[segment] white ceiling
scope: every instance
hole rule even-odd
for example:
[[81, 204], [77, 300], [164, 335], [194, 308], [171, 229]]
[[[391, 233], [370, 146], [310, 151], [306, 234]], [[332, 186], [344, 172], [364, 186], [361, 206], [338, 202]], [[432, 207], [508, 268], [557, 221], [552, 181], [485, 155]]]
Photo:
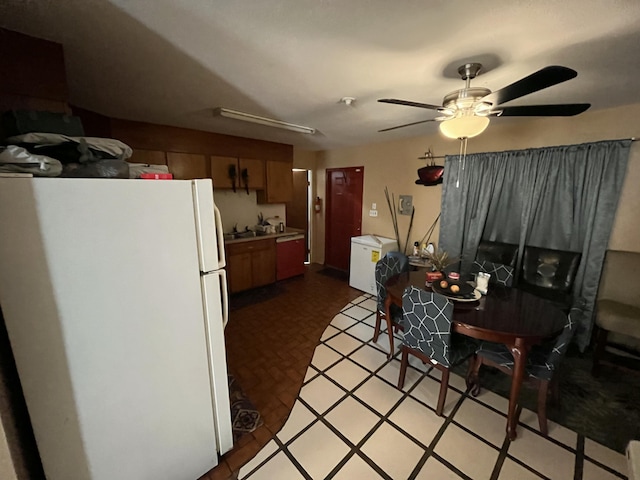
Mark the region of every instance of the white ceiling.
[[[64, 44], [71, 103], [109, 116], [186, 127], [280, 142], [315, 150], [357, 145], [426, 134], [437, 130], [434, 122], [378, 134], [379, 129], [435, 117], [437, 112], [376, 102], [378, 98], [390, 97], [440, 105], [445, 94], [465, 86], [455, 70], [465, 61], [481, 61], [488, 70], [471, 84], [497, 90], [547, 65], [565, 65], [578, 71], [578, 78], [519, 99], [512, 104], [573, 103], [589, 102], [596, 109], [640, 102], [640, 0], [508, 0], [342, 0], [1, 0], [0, 5], [0, 26]], [[211, 112], [216, 106], [229, 108], [317, 128], [315, 135], [305, 135], [218, 117]], [[350, 107], [338, 102], [344, 95], [357, 98]], [[508, 117], [491, 120], [497, 122], [519, 121]]]

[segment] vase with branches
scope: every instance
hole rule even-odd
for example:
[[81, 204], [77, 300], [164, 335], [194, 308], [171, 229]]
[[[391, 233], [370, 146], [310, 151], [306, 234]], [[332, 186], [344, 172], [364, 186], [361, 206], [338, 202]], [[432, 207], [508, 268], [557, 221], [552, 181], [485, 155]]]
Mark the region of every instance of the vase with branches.
[[438, 249], [432, 252], [427, 252], [426, 257], [427, 260], [435, 271], [445, 272], [444, 271], [446, 267], [457, 262], [457, 259], [449, 256], [448, 252]]

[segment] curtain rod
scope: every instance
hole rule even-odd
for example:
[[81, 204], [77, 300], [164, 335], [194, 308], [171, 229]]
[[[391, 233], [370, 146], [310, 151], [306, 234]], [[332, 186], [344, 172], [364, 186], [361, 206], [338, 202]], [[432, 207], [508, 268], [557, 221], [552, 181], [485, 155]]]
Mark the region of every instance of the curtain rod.
[[[442, 158], [443, 159], [447, 157], [444, 155], [437, 155], [439, 156], [434, 155], [430, 155], [430, 156], [417, 157], [417, 159], [421, 160], [425, 160]], [[630, 141], [634, 142], [640, 140], [639, 138], [635, 137], [630, 137]], [[448, 156], [450, 156], [455, 154], [451, 154]]]

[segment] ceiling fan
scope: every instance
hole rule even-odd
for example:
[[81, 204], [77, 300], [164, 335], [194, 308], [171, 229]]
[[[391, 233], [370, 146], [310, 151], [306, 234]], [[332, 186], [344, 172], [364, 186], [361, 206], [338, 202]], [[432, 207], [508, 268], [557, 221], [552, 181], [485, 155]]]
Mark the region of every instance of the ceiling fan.
[[466, 83], [464, 88], [449, 93], [444, 98], [441, 106], [390, 98], [378, 100], [379, 102], [416, 107], [437, 111], [441, 116], [434, 118], [383, 129], [378, 132], [383, 132], [432, 121], [441, 121], [440, 129], [443, 134], [451, 138], [470, 138], [483, 132], [489, 124], [489, 116], [574, 116], [587, 110], [591, 105], [587, 103], [513, 106], [501, 106], [510, 101], [566, 81], [578, 76], [575, 70], [562, 66], [548, 66], [501, 89], [493, 92], [485, 87], [471, 87], [470, 83], [479, 73], [482, 67], [481, 63], [468, 63], [458, 67], [458, 73]]

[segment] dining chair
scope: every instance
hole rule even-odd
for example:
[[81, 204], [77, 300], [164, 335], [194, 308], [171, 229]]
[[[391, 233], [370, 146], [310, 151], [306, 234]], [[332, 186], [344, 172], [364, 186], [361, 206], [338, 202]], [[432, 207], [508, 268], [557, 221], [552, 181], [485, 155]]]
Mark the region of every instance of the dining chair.
[[508, 287], [512, 287], [514, 279], [514, 268], [510, 266], [485, 260], [480, 260], [476, 259], [471, 269], [472, 273], [484, 272], [490, 274], [489, 283]]
[[389, 252], [376, 263], [375, 272], [375, 278], [377, 290], [377, 301], [376, 320], [373, 341], [377, 342], [381, 329], [382, 319], [386, 321], [389, 340], [389, 351], [388, 358], [392, 357], [394, 350], [394, 331], [402, 330], [403, 326], [402, 309], [398, 306], [393, 304], [389, 305], [389, 310], [388, 315], [385, 306], [385, 302], [387, 295], [385, 284], [392, 276], [409, 271], [410, 266], [408, 257], [402, 253], [397, 251], [393, 252]]
[[[578, 306], [572, 307], [562, 331], [558, 336], [540, 345], [533, 345], [527, 357], [526, 372], [529, 378], [535, 382], [538, 390], [537, 411], [539, 426], [541, 433], [548, 435], [546, 410], [547, 398], [550, 392], [554, 401], [558, 401], [559, 396], [557, 383], [559, 378], [555, 375], [575, 332], [580, 317], [583, 313], [583, 302], [579, 302]], [[474, 386], [470, 393], [476, 397], [480, 392], [479, 371], [482, 365], [488, 365], [498, 369], [512, 376], [514, 365], [513, 356], [506, 345], [490, 342], [481, 342], [476, 354], [472, 375]]]
[[479, 262], [488, 261], [494, 263], [508, 266], [512, 268], [516, 267], [519, 246], [515, 244], [491, 241], [486, 240], [482, 240], [477, 247], [475, 260]]
[[424, 363], [429, 363], [442, 372], [441, 384], [436, 411], [437, 415], [442, 416], [443, 409], [448, 388], [450, 368], [460, 364], [473, 355], [478, 346], [478, 342], [471, 338], [452, 332], [452, 319], [454, 307], [452, 301], [437, 293], [431, 292], [411, 286], [405, 289], [403, 295], [403, 305], [405, 329], [403, 337], [401, 365], [398, 383], [398, 388], [402, 389], [404, 385], [409, 354], [414, 355]]
[[568, 314], [573, 302], [572, 292], [575, 278], [581, 259], [581, 253], [577, 252], [557, 250], [530, 246], [525, 246], [521, 270], [518, 281], [518, 288], [550, 301], [558, 306]]

